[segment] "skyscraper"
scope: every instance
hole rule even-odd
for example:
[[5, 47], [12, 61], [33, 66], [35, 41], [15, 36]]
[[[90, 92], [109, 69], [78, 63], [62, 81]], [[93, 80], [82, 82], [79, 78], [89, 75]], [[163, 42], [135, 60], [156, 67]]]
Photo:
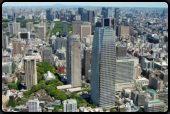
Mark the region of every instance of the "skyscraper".
[[88, 21], [88, 13], [86, 9], [84, 9], [81, 16], [82, 17], [81, 20], [84, 21]]
[[26, 25], [27, 31], [30, 32], [31, 32], [31, 31], [33, 28], [33, 22], [27, 22]]
[[19, 40], [15, 40], [13, 43], [13, 54], [22, 54], [21, 43], [21, 41]]
[[102, 27], [111, 27], [111, 18], [103, 18], [102, 21]]
[[108, 7], [107, 9], [108, 17], [112, 17], [112, 7]]
[[11, 21], [8, 23], [8, 27], [10, 34], [10, 35], [17, 34], [18, 34], [18, 33], [20, 29], [20, 23], [15, 22]]
[[2, 29], [2, 48], [4, 49], [5, 48], [4, 43], [4, 38], [3, 31], [3, 27]]
[[118, 25], [119, 21], [119, 15], [120, 11], [119, 8], [115, 8], [115, 12], [114, 17], [116, 18], [116, 22]]
[[43, 62], [47, 62], [51, 64], [52, 60], [52, 47], [44, 47], [42, 50], [42, 60]]
[[87, 35], [91, 35], [91, 25], [81, 25], [81, 42], [83, 37], [87, 37]]
[[26, 56], [24, 59], [24, 65], [25, 77], [25, 81], [27, 89], [28, 90], [30, 90], [32, 86], [37, 84], [37, 78], [36, 63], [36, 58], [35, 60], [34, 56]]
[[114, 106], [115, 102], [115, 88], [116, 70], [116, 53], [115, 40], [115, 36], [112, 28], [96, 28], [95, 30], [92, 47], [91, 62], [91, 98], [92, 102], [96, 105], [100, 107], [106, 108], [110, 108]]
[[45, 27], [43, 26], [38, 26], [38, 38], [41, 39], [45, 39]]
[[88, 11], [88, 21], [92, 23], [93, 22], [94, 12], [95, 11]]
[[62, 25], [63, 31], [63, 36], [64, 38], [67, 34], [67, 21], [63, 21]]
[[73, 86], [71, 87], [76, 87], [81, 86], [81, 48], [80, 37], [79, 35], [74, 33], [70, 33], [67, 37], [67, 41], [66, 56], [66, 68], [67, 84], [71, 84]]
[[52, 8], [49, 8], [49, 10], [46, 10], [46, 18], [49, 20], [51, 20], [52, 10]]
[[81, 15], [81, 21], [82, 19], [83, 8], [78, 8], [78, 14]]
[[85, 78], [88, 79], [88, 70], [90, 70], [91, 66], [91, 49], [87, 48], [84, 50], [84, 62], [85, 68], [84, 66], [85, 70]]

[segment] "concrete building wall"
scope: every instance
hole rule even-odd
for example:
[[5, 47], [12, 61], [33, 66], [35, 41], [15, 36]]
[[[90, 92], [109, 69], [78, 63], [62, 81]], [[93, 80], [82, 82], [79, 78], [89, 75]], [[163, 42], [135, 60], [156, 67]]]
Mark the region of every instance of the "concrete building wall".
[[85, 68], [84, 66], [85, 70], [85, 78], [88, 79], [88, 70], [92, 69], [91, 68], [91, 50], [89, 49], [85, 49], [84, 51], [84, 55], [85, 61], [84, 59], [85, 64], [84, 62]]
[[38, 26], [38, 38], [41, 39], [45, 39], [45, 30], [44, 26]]
[[87, 37], [87, 35], [91, 35], [91, 25], [81, 25], [81, 37], [80, 35], [81, 39], [82, 42], [82, 38], [84, 37]]
[[130, 26], [121, 26], [120, 29], [120, 37], [125, 36], [130, 36]]

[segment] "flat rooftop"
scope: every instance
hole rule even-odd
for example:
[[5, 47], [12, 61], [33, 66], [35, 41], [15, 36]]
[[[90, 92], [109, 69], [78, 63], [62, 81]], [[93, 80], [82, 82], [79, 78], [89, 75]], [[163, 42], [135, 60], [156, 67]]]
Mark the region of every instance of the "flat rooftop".
[[148, 89], [148, 92], [151, 93], [155, 93], [157, 92], [152, 89]]
[[149, 103], [153, 104], [160, 104], [162, 102], [158, 101], [154, 101]]

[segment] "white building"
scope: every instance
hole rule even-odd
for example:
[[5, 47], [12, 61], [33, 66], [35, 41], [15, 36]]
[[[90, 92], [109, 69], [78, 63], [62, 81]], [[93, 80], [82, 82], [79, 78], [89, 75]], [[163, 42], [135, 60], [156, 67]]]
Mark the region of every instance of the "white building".
[[140, 87], [144, 86], [149, 85], [149, 80], [146, 78], [142, 77], [138, 77], [138, 78], [134, 80], [136, 85], [140, 85], [138, 86]]
[[66, 112], [76, 112], [77, 110], [77, 101], [73, 99], [66, 99], [68, 100], [64, 100], [62, 103], [63, 106], [63, 110], [61, 111]]
[[53, 75], [50, 71], [47, 71], [46, 75], [45, 73], [44, 76], [44, 80], [48, 80], [55, 79], [54, 73]]
[[36, 98], [32, 100], [28, 100], [27, 104], [28, 108], [28, 112], [40, 112], [39, 102], [40, 101]]

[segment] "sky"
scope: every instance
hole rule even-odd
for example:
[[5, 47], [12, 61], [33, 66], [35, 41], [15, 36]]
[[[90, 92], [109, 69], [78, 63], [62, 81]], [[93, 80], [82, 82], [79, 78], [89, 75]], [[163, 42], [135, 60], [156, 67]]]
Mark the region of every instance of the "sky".
[[48, 6], [56, 4], [72, 5], [80, 5], [84, 6], [82, 5], [97, 6], [102, 6], [100, 7], [104, 6], [119, 7], [159, 7], [157, 8], [161, 7], [168, 8], [168, 4], [165, 2], [5, 2], [1, 5], [4, 6]]

